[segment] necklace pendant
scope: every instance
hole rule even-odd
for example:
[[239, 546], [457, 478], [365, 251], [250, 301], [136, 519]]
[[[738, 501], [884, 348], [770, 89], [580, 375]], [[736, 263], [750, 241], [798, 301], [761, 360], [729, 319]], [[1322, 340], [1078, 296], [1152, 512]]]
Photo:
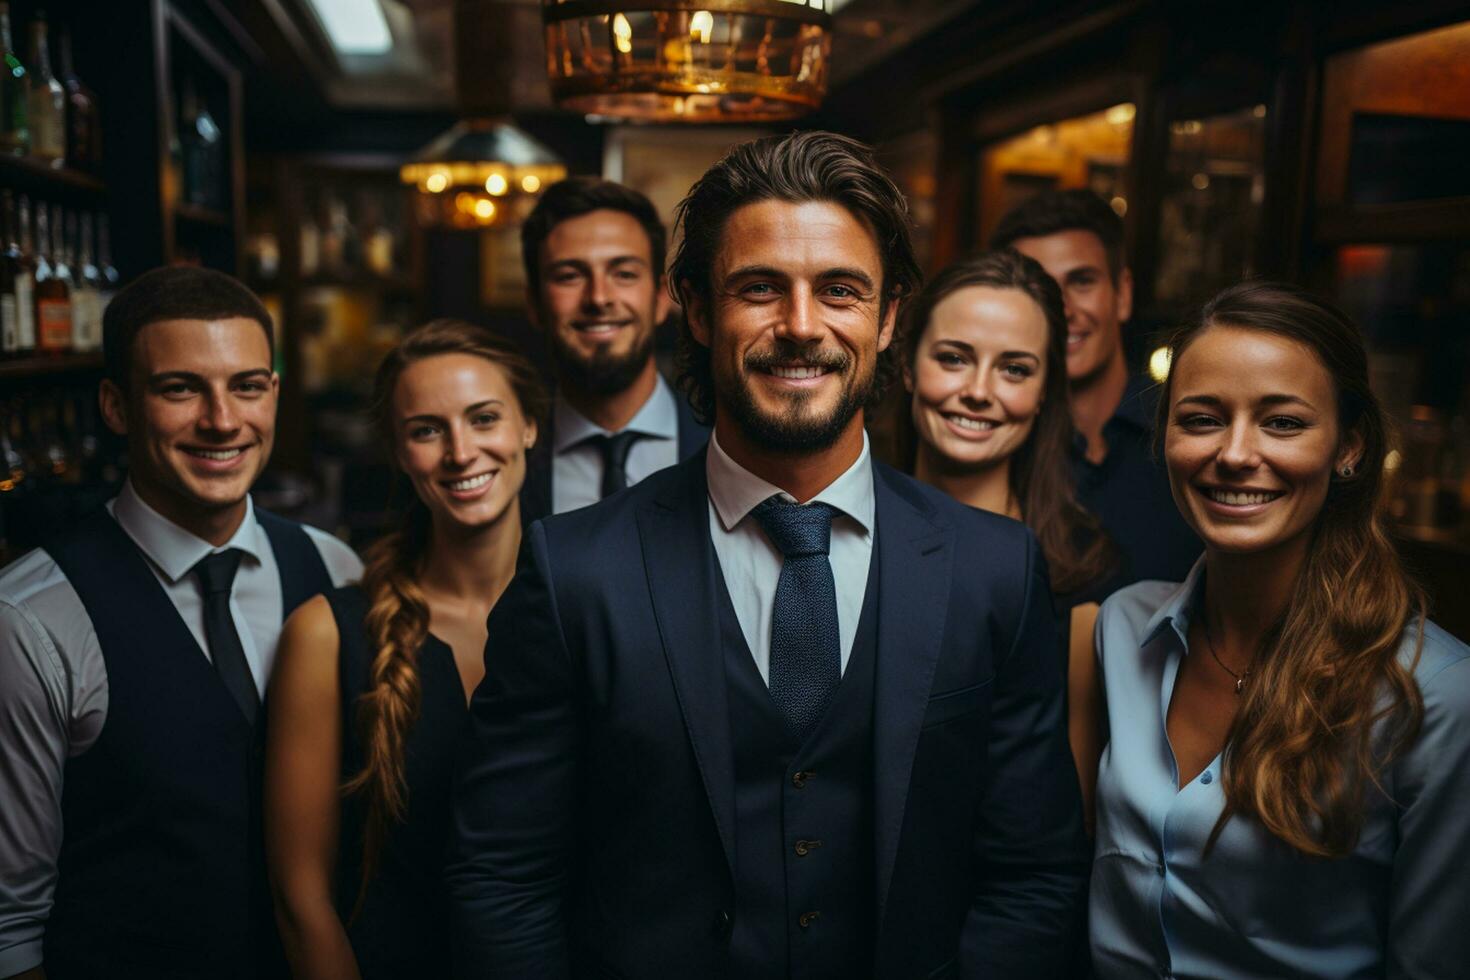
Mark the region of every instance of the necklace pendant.
[[1235, 694], [1239, 697], [1242, 693], [1246, 681], [1246, 677], [1242, 676], [1237, 678], [1235, 684]]

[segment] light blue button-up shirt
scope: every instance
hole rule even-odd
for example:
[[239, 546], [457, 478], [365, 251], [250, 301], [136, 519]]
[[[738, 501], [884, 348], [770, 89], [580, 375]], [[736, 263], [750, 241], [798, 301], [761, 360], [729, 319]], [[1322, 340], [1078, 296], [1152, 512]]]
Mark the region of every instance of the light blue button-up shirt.
[[[1117, 592], [1104, 603], [1095, 629], [1108, 712], [1110, 741], [1101, 759], [1097, 791], [1097, 840], [1090, 898], [1090, 943], [1098, 978], [1171, 977], [1210, 980], [1241, 978], [1410, 978], [1430, 980], [1470, 977], [1470, 648], [1432, 624], [1425, 624], [1422, 654], [1413, 672], [1426, 705], [1423, 725], [1415, 744], [1382, 773], [1383, 793], [1369, 787], [1362, 836], [1351, 854], [1335, 861], [1305, 858], [1248, 818], [1236, 816], [1227, 823], [1208, 859], [1203, 848], [1225, 804], [1218, 756], [1191, 782], [1181, 788], [1164, 724], [1203, 578], [1203, 558], [1182, 585], [1144, 581]], [[1408, 631], [1400, 653], [1406, 666], [1413, 658], [1416, 630]]]

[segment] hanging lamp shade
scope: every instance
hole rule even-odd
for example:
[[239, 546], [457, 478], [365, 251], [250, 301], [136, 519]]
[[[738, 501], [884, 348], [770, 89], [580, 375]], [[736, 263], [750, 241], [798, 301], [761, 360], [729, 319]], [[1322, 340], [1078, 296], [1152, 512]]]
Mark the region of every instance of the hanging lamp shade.
[[830, 53], [831, 18], [825, 0], [541, 0], [551, 94], [560, 107], [590, 114], [636, 120], [674, 122], [771, 122], [798, 117], [818, 107], [826, 93]]
[[551, 150], [504, 119], [463, 119], [429, 144], [399, 169], [402, 182], [418, 187], [417, 210], [421, 224], [469, 228], [519, 222], [529, 213], [543, 187], [567, 177], [566, 167]]

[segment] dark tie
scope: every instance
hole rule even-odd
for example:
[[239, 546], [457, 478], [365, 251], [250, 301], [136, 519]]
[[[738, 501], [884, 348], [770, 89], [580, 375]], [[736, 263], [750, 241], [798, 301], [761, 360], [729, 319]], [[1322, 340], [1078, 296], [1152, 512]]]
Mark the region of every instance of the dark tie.
[[244, 553], [238, 549], [230, 549], [206, 556], [192, 569], [204, 600], [204, 617], [206, 638], [211, 658], [222, 680], [249, 723], [253, 725], [259, 705], [259, 697], [229, 605], [232, 584]]
[[626, 461], [633, 443], [643, 437], [643, 433], [626, 430], [612, 435], [597, 435], [588, 440], [600, 450], [602, 456], [603, 468], [601, 487], [601, 499], [628, 487]]
[[774, 495], [751, 511], [784, 557], [773, 608], [768, 676], [769, 694], [785, 716], [794, 738], [804, 741], [822, 718], [841, 678], [841, 654], [834, 578], [829, 558], [831, 524], [835, 511], [825, 504], [796, 505]]

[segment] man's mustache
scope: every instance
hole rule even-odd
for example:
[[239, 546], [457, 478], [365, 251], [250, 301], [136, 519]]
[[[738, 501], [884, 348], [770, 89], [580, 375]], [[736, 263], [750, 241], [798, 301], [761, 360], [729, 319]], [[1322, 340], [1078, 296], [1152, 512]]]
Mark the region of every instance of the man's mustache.
[[745, 355], [743, 363], [747, 371], [767, 371], [773, 368], [798, 366], [818, 368], [835, 372], [842, 372], [847, 370], [853, 360], [849, 354], [841, 350], [815, 348], [779, 340], [773, 349], [751, 351]]

